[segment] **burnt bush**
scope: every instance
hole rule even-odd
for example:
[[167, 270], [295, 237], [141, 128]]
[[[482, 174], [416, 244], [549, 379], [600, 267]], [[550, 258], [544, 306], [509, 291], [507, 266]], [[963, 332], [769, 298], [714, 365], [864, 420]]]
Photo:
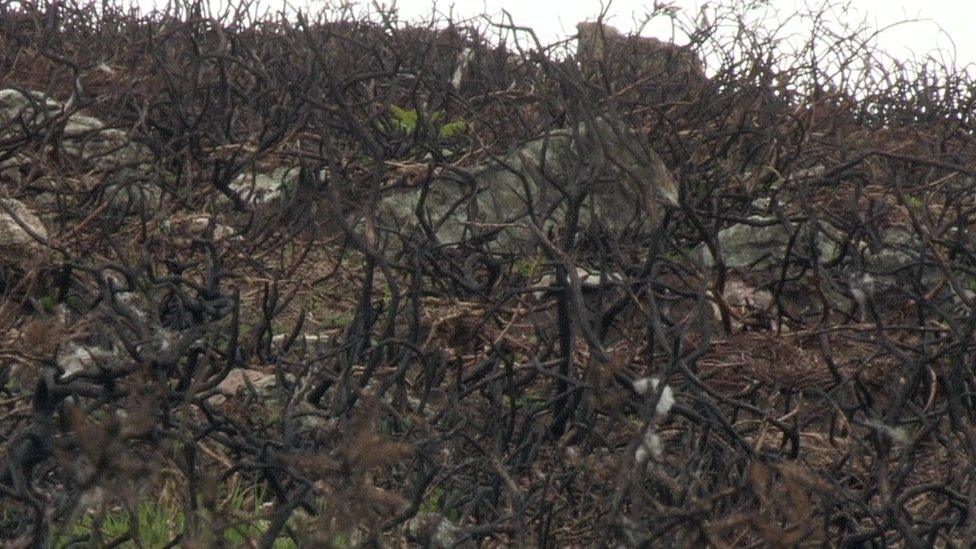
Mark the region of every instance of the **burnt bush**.
[[[973, 355], [976, 244], [970, 238], [974, 188], [973, 81], [968, 72], [933, 62], [893, 63], [872, 48], [867, 27], [835, 32], [821, 16], [798, 51], [783, 51], [776, 27], [750, 23], [747, 3], [732, 3], [693, 23], [661, 7], [651, 17], [671, 17], [689, 39], [681, 48], [593, 27], [604, 44], [598, 55], [577, 51], [573, 40], [546, 45], [515, 21], [402, 21], [393, 13], [360, 13], [349, 7], [309, 13], [255, 15], [246, 2], [216, 14], [197, 1], [146, 14], [108, 3], [15, 3], [0, 4], [0, 235], [0, 407], [0, 533], [14, 545], [395, 545], [740, 545], [949, 545], [972, 540], [976, 451]], [[513, 175], [523, 215], [483, 222], [490, 170]], [[646, 194], [634, 222], [617, 227], [618, 212], [599, 210], [600, 190], [616, 177]], [[409, 196], [410, 225], [389, 224], [384, 211], [395, 197]], [[442, 220], [425, 214], [450, 188], [461, 189]], [[499, 245], [508, 234], [530, 235], [527, 249]], [[673, 179], [675, 194], [666, 205], [650, 195]], [[452, 219], [463, 219], [456, 236], [444, 237]]]

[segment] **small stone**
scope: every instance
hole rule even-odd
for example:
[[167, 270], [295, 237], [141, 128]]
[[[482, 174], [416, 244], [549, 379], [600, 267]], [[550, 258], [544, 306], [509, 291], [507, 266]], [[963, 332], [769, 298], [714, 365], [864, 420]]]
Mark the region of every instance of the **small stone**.
[[23, 203], [16, 199], [0, 198], [0, 244], [0, 262], [7, 265], [18, 265], [25, 262], [33, 262], [39, 254], [46, 254], [47, 249], [34, 235], [47, 241], [48, 235], [46, 228], [37, 216]]
[[643, 464], [648, 458], [652, 457], [659, 460], [663, 453], [663, 446], [659, 437], [649, 426], [645, 431], [640, 444], [635, 452], [635, 460], [638, 465]]
[[[670, 386], [666, 385], [659, 400], [656, 405], [655, 412], [658, 416], [665, 416], [675, 404], [674, 394]], [[643, 396], [657, 390], [659, 379], [656, 377], [645, 377], [634, 381], [633, 386], [634, 391]]]
[[[423, 512], [417, 514], [407, 525], [408, 531], [411, 537], [425, 546], [434, 549], [448, 549], [457, 547], [463, 532], [458, 526], [439, 513]], [[467, 548], [466, 544], [461, 546]]]
[[231, 190], [237, 193], [243, 201], [251, 206], [255, 206], [265, 204], [275, 200], [282, 196], [282, 190], [290, 185], [297, 185], [297, 179], [300, 171], [298, 167], [278, 168], [269, 173], [250, 172], [239, 175], [230, 185]]
[[117, 353], [113, 350], [97, 346], [81, 345], [71, 342], [64, 346], [58, 354], [57, 363], [62, 372], [62, 379], [79, 372], [92, 371], [96, 369], [98, 365], [106, 361], [117, 357]]
[[[169, 219], [163, 222], [163, 228], [171, 234], [185, 240], [204, 237], [213, 219], [210, 215], [202, 214], [196, 214]], [[213, 229], [213, 240], [217, 243], [233, 238], [236, 234], [233, 228], [215, 221]]]
[[0, 93], [0, 126], [19, 116], [31, 121], [37, 114], [38, 106], [44, 114], [52, 113], [61, 109], [61, 104], [39, 92], [31, 91], [26, 94], [17, 89], [2, 89]]
[[268, 374], [254, 370], [241, 368], [237, 368], [230, 371], [224, 379], [216, 388], [219, 393], [229, 397], [236, 395], [238, 391], [245, 387], [247, 383], [246, 379], [250, 381], [252, 385], [256, 385], [265, 378], [270, 377], [273, 379], [273, 374]]

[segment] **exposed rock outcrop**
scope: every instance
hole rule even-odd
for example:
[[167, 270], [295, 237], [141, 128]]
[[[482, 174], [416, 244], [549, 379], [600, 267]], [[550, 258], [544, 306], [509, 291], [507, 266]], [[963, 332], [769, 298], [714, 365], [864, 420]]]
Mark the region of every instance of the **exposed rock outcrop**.
[[[882, 234], [880, 241], [871, 245], [862, 241], [851, 242], [844, 250], [840, 243], [848, 239], [838, 228], [820, 221], [817, 231], [811, 231], [808, 222], [783, 220], [771, 215], [751, 215], [743, 222], [719, 230], [716, 241], [725, 267], [749, 280], [748, 284], [736, 278], [727, 285], [725, 299], [731, 308], [739, 306], [734, 301], [750, 295], [743, 309], [754, 307], [758, 295], [764, 312], [770, 309], [766, 292], [775, 288], [780, 292], [780, 302], [789, 314], [796, 317], [821, 313], [823, 303], [820, 294], [837, 310], [865, 318], [868, 300], [880, 311], [893, 311], [905, 306], [918, 289], [913, 285], [916, 280], [929, 297], [952, 305], [962, 300], [949, 285], [940, 285], [944, 273], [931, 261], [926, 259], [927, 252], [917, 237], [904, 230], [890, 229]], [[712, 268], [716, 260], [703, 242], [694, 249], [692, 254], [701, 267]], [[813, 275], [813, 254], [814, 250], [817, 261], [827, 275], [824, 279]]]
[[612, 233], [646, 234], [660, 222], [665, 207], [677, 205], [679, 187], [660, 157], [633, 132], [616, 130], [603, 120], [594, 124], [581, 124], [577, 132], [567, 129], [554, 131], [544, 137], [530, 141], [501, 158], [475, 167], [463, 175], [443, 175], [434, 180], [427, 191], [416, 189], [395, 192], [381, 201], [378, 214], [378, 232], [404, 234], [404, 228], [414, 227], [423, 236], [418, 211], [437, 243], [448, 246], [484, 242], [490, 251], [504, 253], [527, 253], [539, 243], [529, 224], [537, 222], [544, 233], [564, 221], [567, 204], [565, 186], [572, 183], [576, 168], [585, 167], [587, 199], [582, 203], [580, 224], [585, 227], [599, 224]]
[[[725, 266], [729, 268], [754, 270], [771, 269], [781, 266], [789, 253], [804, 257], [808, 256], [809, 244], [808, 228], [789, 221], [784, 221], [774, 216], [752, 215], [744, 221], [721, 230], [718, 234], [718, 244]], [[838, 244], [829, 234], [837, 235], [839, 231], [829, 227], [827, 231], [819, 232], [814, 236], [818, 259], [822, 263], [827, 263], [836, 259], [840, 251]], [[710, 250], [702, 243], [695, 249], [695, 255], [699, 263], [710, 268], [715, 263]]]
[[701, 59], [689, 48], [654, 38], [623, 34], [614, 27], [596, 22], [582, 22], [577, 25], [577, 57], [585, 71], [591, 70], [602, 64], [617, 70], [635, 73], [631, 76], [650, 78], [655, 82], [682, 86], [687, 91], [691, 91], [707, 80]]
[[[98, 170], [121, 166], [133, 166], [149, 162], [152, 157], [148, 149], [130, 140], [128, 134], [122, 130], [109, 128], [99, 119], [72, 111], [64, 120], [59, 141], [61, 151], [73, 160], [88, 163]], [[40, 92], [34, 91], [25, 92], [15, 89], [1, 89], [0, 94], [0, 136], [13, 136], [26, 131], [34, 131], [66, 114], [66, 106]], [[56, 124], [52, 129], [59, 129]]]
[[38, 118], [43, 118], [56, 115], [61, 109], [61, 104], [39, 92], [33, 91], [23, 92], [16, 89], [0, 89], [0, 121], [5, 125], [20, 122], [29, 124]]

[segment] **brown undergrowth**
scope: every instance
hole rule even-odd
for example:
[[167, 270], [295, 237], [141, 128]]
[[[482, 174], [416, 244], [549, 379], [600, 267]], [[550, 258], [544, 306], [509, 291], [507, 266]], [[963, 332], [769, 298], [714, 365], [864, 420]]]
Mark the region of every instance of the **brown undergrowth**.
[[[143, 15], [111, 4], [17, 3], [0, 5], [0, 80], [5, 88], [38, 91], [58, 103], [41, 117], [38, 102], [13, 113], [0, 103], [0, 199], [20, 202], [45, 225], [28, 243], [0, 245], [0, 537], [14, 545], [257, 546], [687, 546], [954, 545], [974, 539], [976, 445], [973, 353], [976, 242], [972, 241], [974, 158], [971, 79], [966, 72], [927, 61], [914, 66], [885, 64], [859, 28], [833, 34], [819, 32], [794, 56], [778, 50], [775, 27], [744, 26], [747, 3], [726, 2], [709, 21], [684, 24], [678, 14], [659, 7], [653, 17], [672, 17], [709, 70], [691, 89], [677, 89], [607, 56], [588, 60], [566, 42], [546, 46], [512, 22], [450, 21], [406, 24], [393, 13], [358, 14], [348, 8], [251, 19], [244, 13], [214, 14], [198, 1]], [[383, 199], [400, 191], [428, 192], [549, 131], [599, 119], [638, 130], [634, 141], [657, 152], [682, 191], [650, 234], [578, 223], [599, 167], [574, 165], [578, 181], [550, 181], [564, 202], [541, 234], [553, 245], [512, 252], [475, 237], [447, 246], [420, 228], [379, 233], [375, 222]], [[796, 230], [791, 251], [765, 270], [702, 265], [700, 251], [719, 243], [723, 230], [761, 216]], [[828, 226], [839, 256], [823, 262], [804, 244], [818, 223]], [[275, 198], [254, 201], [236, 182], [278, 172]], [[108, 135], [118, 149], [98, 156], [78, 151]], [[871, 267], [894, 241], [896, 273]], [[90, 115], [106, 127], [71, 134]], [[466, 50], [472, 55], [459, 83], [453, 75]]]

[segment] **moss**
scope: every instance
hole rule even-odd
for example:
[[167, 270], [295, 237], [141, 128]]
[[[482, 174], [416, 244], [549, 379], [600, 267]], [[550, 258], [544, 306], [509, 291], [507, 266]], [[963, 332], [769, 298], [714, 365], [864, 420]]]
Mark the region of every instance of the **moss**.
[[[122, 547], [164, 547], [185, 529], [186, 517], [182, 504], [175, 498], [162, 497], [159, 501], [144, 500], [139, 503], [134, 516], [124, 509], [114, 508], [105, 513], [101, 521], [97, 521], [94, 513], [86, 513], [74, 520], [53, 537], [53, 547], [59, 548], [71, 546], [80, 539], [92, 539], [96, 532], [104, 542], [119, 539], [130, 532], [130, 521], [134, 518], [137, 523], [136, 532], [139, 539], [128, 542]], [[267, 529], [269, 521], [261, 518], [261, 507], [265, 500], [264, 491], [256, 487], [236, 489], [219, 509], [222, 518], [210, 517], [212, 511], [202, 508], [197, 517], [204, 527], [195, 541], [212, 546], [247, 546], [262, 536]], [[290, 549], [298, 547], [290, 538], [278, 537], [272, 547], [279, 549]], [[226, 517], [246, 517], [239, 520], [228, 521]]]
[[40, 300], [40, 304], [44, 311], [45, 312], [50, 312], [55, 306], [57, 302], [55, 297], [51, 295], [44, 295]]
[[440, 110], [432, 113], [424, 119], [418, 109], [405, 109], [391, 104], [389, 120], [380, 123], [381, 129], [388, 132], [394, 132], [407, 135], [415, 133], [421, 124], [434, 130], [435, 134], [440, 141], [448, 140], [460, 136], [468, 131], [468, 124], [463, 120], [456, 120], [444, 123], [445, 112]]

